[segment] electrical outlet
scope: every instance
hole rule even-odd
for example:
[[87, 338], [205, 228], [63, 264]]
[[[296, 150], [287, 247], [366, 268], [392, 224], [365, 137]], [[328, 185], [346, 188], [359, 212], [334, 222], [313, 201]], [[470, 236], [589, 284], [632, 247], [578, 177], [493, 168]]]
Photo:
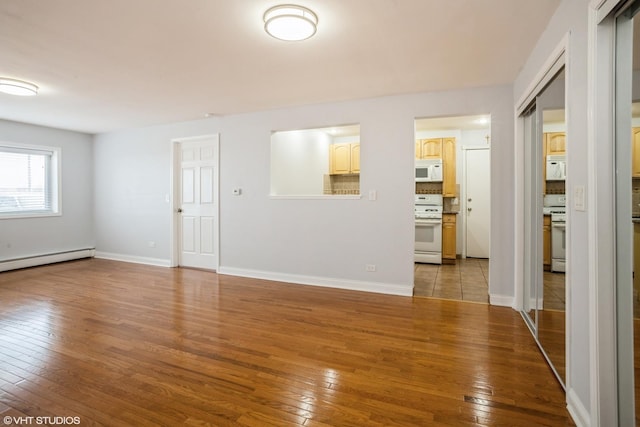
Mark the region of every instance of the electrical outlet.
[[368, 264], [365, 266], [365, 270], [368, 272], [375, 272], [376, 270], [376, 265], [370, 264]]

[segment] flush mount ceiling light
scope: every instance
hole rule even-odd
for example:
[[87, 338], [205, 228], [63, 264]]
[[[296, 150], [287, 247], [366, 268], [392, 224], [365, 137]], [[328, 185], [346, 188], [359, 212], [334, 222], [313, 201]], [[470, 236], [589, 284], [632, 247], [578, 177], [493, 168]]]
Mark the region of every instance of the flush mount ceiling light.
[[318, 19], [315, 13], [309, 9], [301, 6], [287, 4], [275, 6], [267, 10], [263, 17], [265, 31], [274, 38], [287, 41], [301, 41], [309, 38], [316, 33]]
[[1, 77], [0, 78], [0, 92], [14, 95], [23, 96], [33, 96], [37, 95], [38, 87], [34, 84], [27, 82], [19, 80]]

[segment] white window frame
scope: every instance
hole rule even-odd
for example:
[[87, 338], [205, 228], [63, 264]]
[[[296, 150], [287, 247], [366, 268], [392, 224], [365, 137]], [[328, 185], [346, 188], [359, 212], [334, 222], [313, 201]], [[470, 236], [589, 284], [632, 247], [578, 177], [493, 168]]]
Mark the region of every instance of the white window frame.
[[45, 152], [51, 154], [50, 171], [47, 178], [51, 196], [51, 208], [47, 210], [9, 212], [0, 212], [0, 220], [24, 218], [34, 218], [60, 216], [62, 215], [61, 191], [61, 148], [48, 146], [34, 145], [20, 143], [0, 141], [0, 152], [4, 149], [15, 150], [33, 151], [35, 154]]

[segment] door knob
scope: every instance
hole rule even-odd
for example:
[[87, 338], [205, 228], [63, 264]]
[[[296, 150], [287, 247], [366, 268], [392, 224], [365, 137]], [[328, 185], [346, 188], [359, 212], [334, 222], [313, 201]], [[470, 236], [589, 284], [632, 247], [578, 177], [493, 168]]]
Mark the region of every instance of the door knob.
[[468, 198], [468, 202], [471, 202], [473, 200], [470, 198]]
[[183, 212], [182, 208], [178, 208], [177, 211], [178, 213], [182, 213]]

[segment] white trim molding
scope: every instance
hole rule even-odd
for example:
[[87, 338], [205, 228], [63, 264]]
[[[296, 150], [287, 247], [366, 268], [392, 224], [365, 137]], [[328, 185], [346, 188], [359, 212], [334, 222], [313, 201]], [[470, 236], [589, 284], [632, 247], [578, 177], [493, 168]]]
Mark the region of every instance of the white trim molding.
[[515, 299], [513, 296], [503, 295], [490, 294], [489, 297], [490, 305], [508, 307], [512, 308], [515, 310], [520, 311], [515, 303]]
[[615, 249], [615, 166], [614, 113], [615, 75], [614, 71], [615, 53], [615, 20], [609, 15], [622, 0], [595, 0], [590, 3], [588, 14], [588, 87], [587, 110], [588, 118], [587, 159], [589, 174], [587, 199], [591, 201], [588, 211], [588, 236], [589, 256], [586, 264], [589, 272], [589, 298], [590, 418], [590, 425], [595, 427], [618, 425], [616, 326], [615, 305], [615, 272], [616, 268]]
[[164, 267], [171, 267], [170, 260], [146, 257], [135, 256], [131, 255], [111, 253], [106, 252], [96, 251], [95, 254], [95, 258], [125, 262], [148, 265]]
[[567, 409], [574, 421], [578, 427], [591, 427], [590, 415], [588, 410], [584, 406], [581, 401], [578, 397], [573, 389], [568, 389], [566, 398], [567, 402]]
[[231, 267], [219, 267], [218, 274], [244, 277], [314, 286], [351, 290], [412, 297], [413, 293], [413, 284], [393, 284], [376, 282], [347, 280], [343, 279], [291, 274]]

